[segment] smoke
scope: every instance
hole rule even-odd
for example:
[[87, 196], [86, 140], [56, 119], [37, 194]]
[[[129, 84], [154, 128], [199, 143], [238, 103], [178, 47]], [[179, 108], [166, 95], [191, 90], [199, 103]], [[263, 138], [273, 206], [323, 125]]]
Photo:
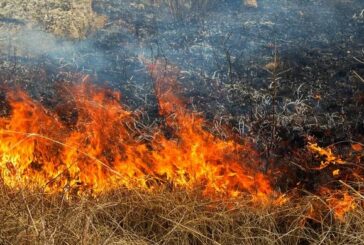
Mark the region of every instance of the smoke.
[[76, 41], [72, 41], [65, 39], [61, 39], [50, 33], [48, 33], [38, 28], [31, 28], [23, 27], [18, 30], [11, 33], [4, 33], [0, 35], [0, 40], [6, 41], [6, 47], [2, 53], [8, 53], [5, 55], [20, 57], [29, 60], [41, 60], [55, 64], [59, 67], [66, 67], [78, 70], [85, 70], [88, 63], [93, 62], [95, 71], [104, 69], [109, 65], [104, 53], [96, 48], [90, 40]]

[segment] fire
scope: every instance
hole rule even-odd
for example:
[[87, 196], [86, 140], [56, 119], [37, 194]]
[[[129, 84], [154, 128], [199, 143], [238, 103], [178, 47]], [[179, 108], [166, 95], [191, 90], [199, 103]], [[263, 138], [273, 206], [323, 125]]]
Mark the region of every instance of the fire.
[[[341, 169], [338, 168], [338, 164], [342, 166], [348, 162], [342, 160], [342, 157], [334, 154], [333, 150], [330, 146], [325, 148], [321, 147], [316, 143], [308, 143], [308, 150], [316, 155], [319, 159], [323, 159], [319, 167], [312, 169], [317, 170], [322, 170], [327, 169], [330, 171], [329, 165], [334, 168], [331, 171], [332, 177], [338, 180], [338, 184], [342, 185], [342, 187], [326, 186], [328, 187], [321, 186], [318, 191], [320, 196], [325, 200], [327, 206], [334, 214], [335, 218], [341, 221], [345, 221], [345, 215], [349, 212], [354, 210], [357, 206], [357, 199], [347, 190], [350, 189], [355, 192], [360, 193], [353, 187], [345, 183], [341, 178], [344, 178], [349, 180], [356, 176], [360, 178], [360, 172], [353, 168], [346, 174], [342, 173]], [[359, 152], [362, 150], [360, 144], [352, 144], [351, 149], [355, 152]], [[357, 188], [360, 190], [360, 187]]]
[[[178, 81], [179, 69], [160, 61], [151, 64], [145, 61], [151, 76], [155, 82], [155, 91], [159, 108], [159, 116], [165, 120], [150, 130], [154, 133], [143, 142], [137, 139], [144, 132], [138, 132], [129, 126], [139, 120], [138, 113], [127, 110], [121, 103], [121, 94], [113, 90], [93, 84], [87, 75], [77, 83], [62, 83], [57, 90], [57, 104], [51, 106], [32, 99], [27, 93], [20, 89], [5, 88], [6, 100], [4, 112], [0, 118], [0, 173], [3, 183], [10, 188], [19, 189], [41, 189], [48, 193], [86, 194], [96, 195], [100, 193], [121, 188], [155, 191], [159, 188], [182, 188], [190, 191], [198, 189], [206, 196], [228, 198], [249, 197], [252, 202], [282, 206], [291, 200], [292, 196], [274, 191], [267, 175], [257, 170], [262, 165], [259, 154], [248, 140], [222, 139], [207, 131], [208, 125], [201, 115], [188, 109], [183, 96], [178, 93], [182, 90]], [[337, 219], [344, 220], [346, 213], [356, 208], [356, 199], [350, 193], [355, 192], [357, 188], [347, 186], [352, 192], [329, 185], [316, 189], [315, 193], [320, 195]], [[351, 173], [344, 168], [349, 165], [329, 147], [323, 148], [314, 143], [309, 143], [307, 149], [321, 161], [320, 166], [310, 170], [328, 172], [334, 182]], [[362, 144], [352, 144], [353, 160], [362, 150]], [[317, 212], [306, 217], [319, 217], [321, 213]], [[350, 176], [362, 175], [353, 171]]]
[[341, 221], [345, 221], [345, 215], [349, 212], [355, 210], [357, 203], [356, 205], [355, 199], [350, 193], [344, 190], [340, 191], [334, 191], [330, 189], [322, 187], [320, 190], [320, 192], [325, 198], [327, 204], [329, 208], [333, 211], [335, 218]]
[[327, 200], [328, 203], [330, 207], [332, 207], [333, 210], [335, 214], [335, 217], [340, 220], [344, 220], [345, 216], [349, 211], [353, 211], [356, 207], [355, 200], [351, 195], [347, 193], [344, 193], [340, 196], [342, 197], [334, 197]]
[[308, 149], [312, 152], [321, 156], [325, 159], [320, 163], [320, 166], [316, 169], [321, 170], [325, 168], [331, 164], [335, 165], [336, 164], [345, 164], [345, 161], [344, 161], [339, 157], [334, 154], [330, 148], [323, 148], [317, 145], [317, 143], [309, 143], [308, 145]]
[[159, 186], [165, 186], [169, 183], [176, 187], [190, 190], [200, 187], [205, 195], [237, 197], [244, 193], [250, 193], [256, 199], [263, 200], [274, 193], [267, 177], [258, 171], [259, 161], [258, 154], [248, 142], [237, 143], [233, 140], [222, 140], [205, 130], [203, 118], [191, 112], [185, 106], [182, 97], [176, 95], [178, 71], [171, 69], [166, 76], [162, 76], [165, 64], [159, 62], [149, 66], [151, 74], [155, 81], [156, 94], [158, 99], [160, 116], [165, 118], [165, 124], [173, 130], [172, 136], [167, 137], [162, 133], [163, 129], [156, 129], [151, 142], [138, 142], [128, 125], [137, 119], [137, 114], [126, 110], [120, 103], [120, 93], [94, 85], [86, 80], [77, 84], [69, 83], [63, 85], [59, 92], [60, 103], [54, 108], [50, 109], [39, 102], [33, 100], [21, 89], [7, 89], [6, 100], [9, 107], [9, 114], [0, 117], [0, 171], [4, 184], [12, 188], [43, 189], [50, 194], [65, 191], [78, 194], [87, 193], [95, 194], [122, 187], [152, 190]]
[[176, 129], [175, 133], [179, 141], [172, 141], [165, 138], [160, 138], [157, 144], [162, 148], [157, 152], [153, 152], [157, 169], [161, 173], [171, 177], [180, 184], [194, 186], [202, 181], [207, 182], [205, 192], [219, 192], [223, 193], [228, 192], [231, 196], [236, 196], [238, 190], [245, 190], [252, 193], [256, 192], [260, 195], [268, 194], [272, 192], [269, 182], [262, 173], [251, 171], [259, 165], [259, 156], [248, 143], [238, 144], [231, 140], [222, 140], [214, 136], [203, 128], [203, 119], [194, 114], [189, 113], [185, 107], [181, 98], [175, 96], [174, 91], [179, 91], [177, 82], [178, 70], [172, 67], [164, 69], [165, 65], [161, 61], [149, 66], [152, 75], [155, 80], [156, 87], [156, 91], [159, 103], [160, 114], [166, 118], [166, 123], [171, 127]]

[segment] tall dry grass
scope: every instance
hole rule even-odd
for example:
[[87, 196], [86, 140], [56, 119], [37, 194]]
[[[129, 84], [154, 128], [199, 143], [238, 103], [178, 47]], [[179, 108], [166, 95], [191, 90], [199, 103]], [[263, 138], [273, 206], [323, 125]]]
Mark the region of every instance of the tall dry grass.
[[318, 197], [309, 196], [296, 199], [281, 206], [261, 206], [250, 203], [244, 198], [233, 202], [210, 200], [202, 197], [197, 193], [190, 193], [180, 190], [161, 190], [157, 192], [147, 193], [140, 191], [129, 191], [121, 189], [95, 198], [67, 198], [64, 194], [48, 195], [40, 192], [20, 190], [10, 190], [2, 186], [0, 190], [0, 244], [7, 244], [230, 244], [364, 244], [364, 210], [360, 207], [348, 214], [343, 221], [335, 221], [331, 212], [327, 213], [320, 222], [309, 219], [307, 215], [312, 207], [312, 201]]

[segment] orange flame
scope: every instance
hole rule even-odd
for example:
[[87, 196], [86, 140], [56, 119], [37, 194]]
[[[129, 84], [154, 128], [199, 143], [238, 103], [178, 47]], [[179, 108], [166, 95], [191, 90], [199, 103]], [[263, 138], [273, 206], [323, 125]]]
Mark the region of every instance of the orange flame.
[[245, 193], [251, 193], [254, 197], [263, 200], [273, 193], [268, 178], [256, 170], [259, 165], [258, 155], [248, 142], [238, 143], [232, 140], [221, 140], [204, 129], [204, 120], [186, 109], [182, 99], [174, 94], [177, 84], [177, 74], [172, 70], [166, 78], [162, 76], [162, 64], [158, 63], [150, 67], [151, 76], [156, 80], [155, 86], [159, 104], [160, 115], [166, 119], [166, 124], [175, 130], [173, 137], [168, 138], [156, 132], [151, 143], [141, 143], [136, 141], [126, 125], [136, 119], [135, 114], [124, 109], [120, 104], [120, 94], [85, 82], [79, 84], [63, 86], [67, 93], [62, 93], [60, 100], [65, 102], [61, 108], [62, 112], [75, 111], [76, 121], [70, 125], [64, 122], [56, 112], [57, 108], [50, 111], [40, 103], [32, 100], [28, 95], [19, 89], [7, 92], [6, 96], [11, 115], [0, 117], [0, 172], [5, 185], [14, 188], [42, 188], [51, 193], [67, 190], [77, 193], [98, 193], [122, 187], [150, 190], [167, 181], [178, 187], [189, 189], [200, 187], [205, 195], [235, 197]]
[[[345, 221], [345, 215], [356, 208], [356, 203], [355, 199], [347, 190], [343, 189], [333, 189], [325, 187], [320, 187], [319, 193], [322, 195], [325, 200], [328, 207], [334, 212], [335, 218], [341, 221]], [[310, 151], [318, 156], [322, 159], [320, 166], [313, 169], [318, 170], [326, 169], [330, 166], [336, 167], [332, 171], [332, 176], [337, 178], [341, 177], [341, 170], [337, 168], [336, 169], [337, 165], [342, 165], [346, 163], [340, 156], [335, 155], [330, 147], [323, 148], [319, 146], [315, 143], [309, 143], [308, 148]], [[347, 187], [352, 188], [348, 184], [343, 184]], [[344, 183], [340, 179], [339, 182]]]
[[334, 154], [330, 148], [323, 148], [317, 145], [317, 143], [309, 143], [308, 145], [308, 149], [312, 152], [321, 156], [324, 157], [324, 160], [323, 160], [318, 168], [315, 169], [320, 170], [321, 170], [325, 168], [331, 164], [336, 165], [334, 164], [338, 164], [340, 165], [345, 164], [345, 161], [344, 161], [339, 157]]
[[320, 192], [325, 198], [327, 204], [329, 208], [333, 211], [335, 218], [341, 221], [345, 221], [345, 215], [349, 212], [355, 210], [356, 206], [355, 198], [349, 193], [348, 192], [344, 190], [340, 191], [335, 191], [327, 188], [321, 187]]
[[174, 95], [174, 91], [179, 91], [177, 82], [178, 70], [170, 67], [163, 69], [166, 65], [161, 62], [157, 63], [149, 66], [152, 75], [156, 82], [156, 91], [159, 103], [159, 107], [161, 115], [167, 118], [167, 124], [172, 127], [175, 125], [177, 129], [176, 135], [180, 142], [168, 140], [164, 138], [158, 139], [158, 144], [162, 147], [160, 151], [154, 153], [157, 169], [182, 185], [194, 185], [202, 182], [207, 182], [205, 192], [213, 192], [228, 193], [233, 196], [237, 196], [237, 191], [241, 190], [245, 190], [249, 192], [257, 192], [260, 196], [273, 192], [266, 177], [262, 173], [251, 171], [259, 165], [258, 155], [248, 143], [242, 144], [238, 144], [231, 140], [222, 140], [214, 136], [203, 128], [203, 119], [187, 111], [182, 100]]
[[345, 213], [346, 215], [349, 211], [353, 211], [356, 207], [356, 205], [354, 199], [351, 195], [347, 193], [343, 193], [342, 197], [338, 198], [339, 197], [334, 197], [327, 200], [328, 203], [330, 207], [332, 207], [333, 210], [336, 218], [342, 221], [345, 219]]

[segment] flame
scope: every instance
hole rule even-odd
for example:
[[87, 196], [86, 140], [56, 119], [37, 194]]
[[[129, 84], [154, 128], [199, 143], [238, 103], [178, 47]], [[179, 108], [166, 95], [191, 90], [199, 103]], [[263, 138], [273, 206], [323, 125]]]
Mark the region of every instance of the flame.
[[345, 215], [349, 212], [355, 210], [356, 207], [355, 200], [349, 193], [344, 192], [341, 197], [334, 197], [327, 200], [326, 200], [331, 208], [333, 209], [334, 213], [336, 218], [342, 221], [345, 219]]
[[[44, 184], [50, 181], [57, 174], [60, 161], [61, 160], [51, 153], [59, 151], [59, 145], [53, 144], [47, 138], [51, 138], [57, 141], [57, 136], [55, 132], [62, 133], [64, 129], [62, 125], [50, 115], [47, 110], [32, 100], [21, 90], [7, 92], [7, 97], [11, 104], [11, 109], [12, 113], [11, 117], [0, 118], [0, 158], [1, 174], [3, 179], [6, 184], [12, 187], [19, 186], [26, 186], [31, 185], [35, 182], [41, 181]], [[45, 171], [39, 171], [41, 167]]]
[[238, 196], [238, 190], [245, 190], [249, 192], [256, 192], [260, 196], [264, 196], [272, 192], [269, 182], [262, 173], [251, 171], [259, 165], [258, 155], [248, 143], [238, 144], [231, 140], [223, 140], [213, 136], [211, 133], [203, 129], [203, 119], [194, 114], [189, 113], [185, 107], [183, 101], [175, 95], [173, 91], [180, 91], [177, 83], [178, 69], [166, 66], [163, 62], [157, 62], [148, 67], [155, 81], [157, 97], [158, 97], [160, 114], [166, 118], [166, 122], [169, 126], [177, 128], [175, 133], [179, 141], [172, 141], [165, 138], [161, 138], [157, 141], [161, 148], [159, 152], [153, 152], [154, 158], [157, 159], [156, 166], [160, 173], [165, 174], [182, 185], [189, 185], [194, 186], [202, 181], [207, 182], [205, 192], [219, 192], [223, 193], [227, 192], [232, 196]]
[[158, 99], [160, 116], [164, 117], [167, 126], [173, 129], [173, 137], [167, 137], [161, 133], [162, 129], [156, 129], [151, 142], [144, 143], [136, 140], [128, 125], [137, 119], [137, 114], [125, 109], [120, 103], [120, 93], [94, 85], [85, 78], [83, 82], [77, 84], [69, 83], [63, 85], [59, 96], [61, 103], [56, 108], [48, 109], [45, 105], [33, 100], [23, 91], [19, 89], [6, 91], [6, 99], [10, 109], [10, 114], [0, 118], [0, 171], [4, 184], [12, 188], [41, 188], [50, 193], [67, 191], [79, 194], [90, 193], [94, 194], [122, 187], [152, 190], [164, 183], [170, 183], [176, 187], [188, 189], [201, 188], [204, 195], [237, 197], [244, 193], [250, 193], [256, 199], [263, 200], [273, 193], [268, 177], [256, 170], [260, 163], [258, 154], [248, 142], [238, 143], [232, 140], [222, 140], [205, 130], [203, 118], [189, 111], [185, 106], [182, 98], [176, 95], [178, 72], [172, 69], [167, 76], [162, 76], [165, 66], [160, 62], [149, 66], [151, 74], [155, 81], [156, 94]]
[[[350, 194], [346, 188], [349, 188], [355, 191], [357, 190], [339, 179], [343, 177], [350, 179], [355, 176], [361, 173], [355, 173], [355, 169], [352, 169], [353, 172], [352, 175], [348, 174], [346, 176], [342, 175], [341, 170], [336, 166], [346, 164], [346, 161], [342, 160], [341, 156], [335, 155], [330, 147], [323, 148], [319, 146], [315, 143], [308, 143], [308, 150], [317, 155], [322, 160], [320, 166], [313, 169], [317, 170], [330, 169], [327, 167], [331, 166], [333, 167], [332, 172], [332, 176], [340, 183], [344, 185], [345, 188], [341, 188], [336, 187], [332, 186], [331, 188], [321, 186], [319, 189], [319, 193], [325, 201], [329, 209], [332, 210], [336, 219], [341, 221], [345, 221], [345, 215], [349, 212], [354, 210], [357, 206], [355, 197]], [[351, 146], [353, 151], [360, 151], [360, 144], [356, 144]]]
[[339, 191], [335, 191], [331, 189], [323, 187], [321, 187], [320, 192], [325, 198], [325, 200], [329, 208], [333, 211], [335, 218], [341, 221], [345, 221], [345, 215], [349, 212], [355, 210], [357, 205], [355, 201], [355, 198], [348, 192], [344, 190]]
[[333, 170], [332, 175], [333, 173], [334, 178], [335, 177], [340, 175], [340, 169], [337, 169]]
[[338, 164], [340, 165], [345, 164], [345, 161], [344, 161], [333, 153], [331, 148], [323, 148], [319, 146], [318, 145], [317, 143], [313, 143], [309, 142], [308, 144], [308, 148], [310, 151], [323, 157], [324, 159], [321, 163], [319, 167], [314, 169], [321, 170], [332, 164], [334, 165]]

